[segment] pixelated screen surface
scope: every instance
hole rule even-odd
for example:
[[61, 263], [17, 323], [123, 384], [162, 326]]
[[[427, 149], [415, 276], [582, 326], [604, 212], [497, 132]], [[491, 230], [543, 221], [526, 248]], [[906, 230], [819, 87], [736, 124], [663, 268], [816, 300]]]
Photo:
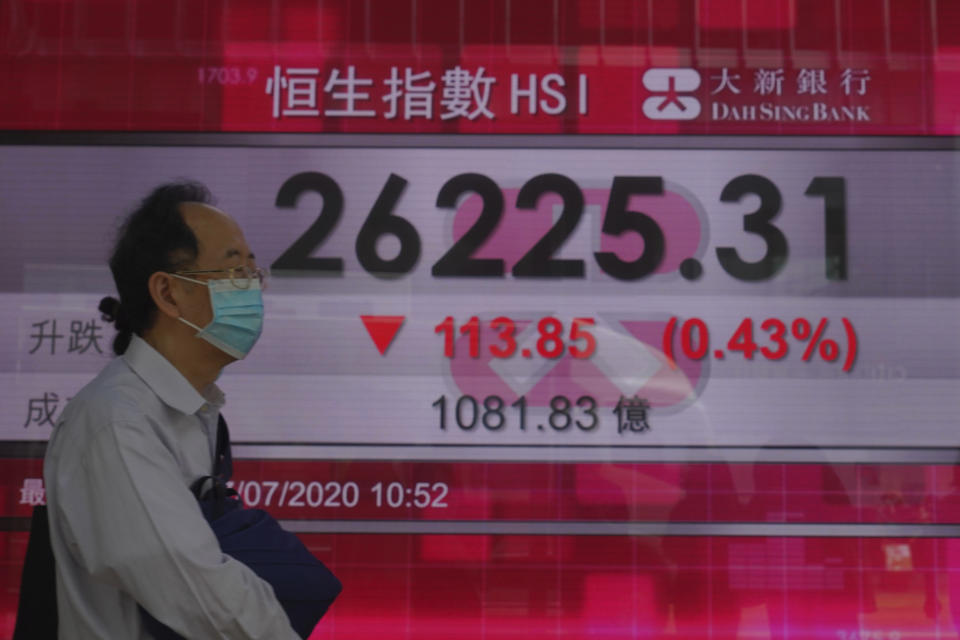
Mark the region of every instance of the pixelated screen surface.
[[220, 380], [234, 442], [234, 485], [246, 504], [267, 509], [339, 575], [345, 590], [311, 638], [866, 638], [957, 637], [960, 615], [956, 428], [958, 367], [957, 134], [960, 99], [960, 13], [948, 3], [742, 2], [345, 2], [21, 2], [0, 8], [0, 55], [8, 92], [0, 107], [0, 312], [8, 329], [0, 334], [0, 524], [0, 638], [12, 634], [31, 509], [44, 501], [43, 448], [67, 401], [111, 359], [113, 330], [96, 308], [115, 289], [106, 263], [119, 219], [158, 183], [184, 177], [202, 181], [242, 227], [260, 265], [271, 268], [264, 334], [249, 358], [229, 366]]

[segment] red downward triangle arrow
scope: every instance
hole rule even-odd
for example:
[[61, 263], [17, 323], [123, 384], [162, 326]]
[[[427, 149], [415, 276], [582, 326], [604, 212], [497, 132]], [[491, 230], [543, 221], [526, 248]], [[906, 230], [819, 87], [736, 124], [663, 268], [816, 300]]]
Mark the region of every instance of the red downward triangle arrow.
[[397, 333], [405, 320], [405, 316], [384, 316], [362, 315], [360, 317], [370, 336], [381, 355], [383, 355], [394, 339]]

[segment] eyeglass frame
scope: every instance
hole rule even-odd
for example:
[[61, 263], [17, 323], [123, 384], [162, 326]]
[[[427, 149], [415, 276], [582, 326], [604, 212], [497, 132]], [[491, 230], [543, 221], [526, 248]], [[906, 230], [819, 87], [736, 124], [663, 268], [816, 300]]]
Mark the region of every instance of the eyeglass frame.
[[[183, 270], [171, 272], [172, 275], [200, 275], [218, 273], [227, 273], [230, 281], [233, 286], [238, 289], [247, 289], [250, 285], [250, 281], [255, 277], [259, 280], [261, 288], [265, 288], [267, 279], [270, 274], [269, 268], [263, 267], [251, 268], [245, 265], [223, 269], [205, 270]], [[239, 286], [237, 280], [246, 282], [245, 286]], [[244, 274], [241, 278], [234, 275], [238, 271]]]

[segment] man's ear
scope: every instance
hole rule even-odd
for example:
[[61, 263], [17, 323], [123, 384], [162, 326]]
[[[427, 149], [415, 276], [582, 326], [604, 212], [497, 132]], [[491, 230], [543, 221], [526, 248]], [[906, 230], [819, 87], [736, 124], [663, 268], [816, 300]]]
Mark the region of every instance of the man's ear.
[[174, 289], [173, 276], [161, 271], [152, 274], [148, 280], [148, 289], [152, 299], [159, 312], [172, 318], [177, 318], [181, 316]]

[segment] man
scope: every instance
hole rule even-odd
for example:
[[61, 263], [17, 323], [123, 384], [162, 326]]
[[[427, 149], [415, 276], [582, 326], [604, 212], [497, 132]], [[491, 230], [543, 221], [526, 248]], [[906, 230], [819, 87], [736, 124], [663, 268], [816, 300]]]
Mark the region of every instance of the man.
[[121, 300], [105, 299], [100, 308], [117, 323], [116, 358], [66, 406], [49, 442], [44, 467], [51, 538], [55, 558], [60, 638], [147, 639], [138, 605], [185, 638], [298, 639], [270, 586], [245, 565], [223, 554], [189, 487], [198, 478], [211, 473], [219, 412], [225, 399], [215, 382], [224, 366], [244, 356], [259, 336], [262, 321], [261, 274], [239, 226], [226, 214], [211, 206], [208, 190], [195, 183], [175, 183], [156, 188], [124, 222], [110, 264]]

